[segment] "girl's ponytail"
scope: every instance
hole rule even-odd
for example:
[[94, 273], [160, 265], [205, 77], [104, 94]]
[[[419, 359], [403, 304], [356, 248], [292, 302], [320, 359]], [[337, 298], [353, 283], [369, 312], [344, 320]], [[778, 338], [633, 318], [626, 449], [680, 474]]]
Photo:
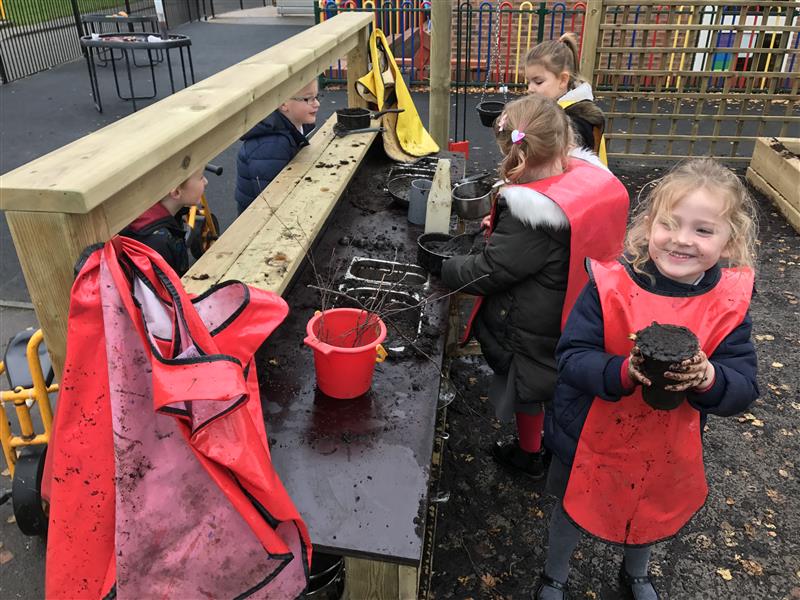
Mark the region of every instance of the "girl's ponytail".
[[569, 51], [572, 57], [572, 68], [570, 71], [572, 81], [576, 81], [580, 79], [580, 70], [578, 40], [577, 35], [573, 32], [567, 32], [560, 36], [558, 41], [565, 45]]

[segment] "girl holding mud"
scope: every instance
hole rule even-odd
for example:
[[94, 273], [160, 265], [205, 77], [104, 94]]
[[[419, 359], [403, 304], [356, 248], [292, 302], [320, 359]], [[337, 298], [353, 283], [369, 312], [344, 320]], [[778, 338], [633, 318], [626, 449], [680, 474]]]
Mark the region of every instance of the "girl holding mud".
[[603, 163], [607, 164], [603, 134], [605, 126], [605, 118], [601, 109], [595, 104], [591, 85], [580, 78], [577, 35], [570, 32], [562, 35], [559, 39], [542, 42], [533, 47], [527, 54], [525, 72], [529, 93], [543, 95], [556, 101], [565, 111], [576, 134], [577, 145], [593, 150], [599, 155]]
[[498, 170], [503, 181], [488, 221], [489, 237], [482, 253], [451, 258], [443, 263], [442, 280], [446, 286], [481, 296], [472, 313], [465, 340], [472, 330], [479, 341], [485, 358], [495, 373], [488, 395], [500, 420], [517, 420], [518, 439], [497, 445], [491, 450], [496, 460], [506, 467], [536, 480], [545, 477], [542, 437], [544, 404], [549, 403], [556, 383], [555, 351], [564, 318], [587, 279], [583, 263], [586, 256], [611, 259], [621, 253], [628, 207], [628, 192], [589, 150], [574, 149], [573, 136], [566, 113], [553, 101], [541, 95], [530, 95], [509, 103], [499, 118], [498, 144], [505, 157]]
[[[624, 556], [619, 573], [620, 587], [627, 598], [654, 600], [659, 597], [647, 572], [652, 544], [676, 535], [705, 502], [707, 491], [700, 438], [708, 414], [727, 416], [741, 412], [758, 397], [755, 349], [750, 339], [751, 321], [748, 313], [753, 284], [752, 258], [756, 234], [753, 203], [737, 176], [710, 158], [682, 163], [658, 182], [634, 219], [626, 237], [624, 256], [612, 262], [589, 261], [590, 280], [573, 307], [557, 349], [559, 379], [552, 406], [545, 423], [545, 443], [553, 454], [546, 486], [560, 501], [550, 517], [548, 558], [534, 598], [541, 600], [562, 600], [568, 576], [570, 558], [583, 530], [602, 540], [622, 546]], [[643, 357], [629, 336], [655, 321], [686, 327], [698, 337], [700, 349], [692, 358], [668, 366], [664, 377], [672, 382], [665, 389], [686, 394], [674, 410], [655, 410], [643, 400], [642, 387], [652, 385], [642, 368]]]

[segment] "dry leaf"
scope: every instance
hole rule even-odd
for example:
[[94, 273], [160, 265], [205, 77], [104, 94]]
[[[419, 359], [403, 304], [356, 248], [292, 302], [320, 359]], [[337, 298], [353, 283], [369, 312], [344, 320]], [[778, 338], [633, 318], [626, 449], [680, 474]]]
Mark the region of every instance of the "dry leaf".
[[728, 497], [725, 501], [727, 505], [731, 506], [735, 504], [735, 500], [732, 498]]
[[460, 576], [459, 575], [458, 580], [461, 585], [467, 585], [471, 579], [473, 577], [470, 575], [468, 576]]
[[778, 369], [783, 368], [784, 365], [782, 363], [778, 362], [774, 362], [770, 365], [774, 368]]
[[481, 579], [482, 583], [487, 587], [492, 588], [496, 586], [496, 580], [491, 574], [487, 573], [483, 575], [482, 574]]
[[785, 470], [783, 469], [779, 469], [778, 472], [782, 477], [787, 478], [789, 477], [789, 473]]
[[757, 334], [759, 335], [755, 335], [756, 340], [761, 341], [773, 341], [775, 337], [769, 334]]
[[4, 551], [0, 551], [0, 565], [6, 564], [7, 563], [11, 560], [13, 559], [13, 555], [10, 551], [6, 550], [2, 550]]
[[596, 593], [591, 590], [587, 590], [585, 594], [587, 598], [594, 599], [598, 598], [597, 597]]
[[729, 569], [726, 569], [720, 568], [715, 571], [725, 580], [728, 581], [732, 580], [733, 577]]
[[471, 386], [475, 385], [477, 382], [477, 378], [475, 377], [469, 377], [468, 380], [468, 384]]
[[764, 422], [759, 419], [753, 419], [751, 422], [752, 425], [756, 427], [762, 427], [764, 426]]
[[739, 561], [743, 568], [745, 572], [752, 576], [759, 577], [763, 575], [763, 569], [761, 565], [757, 562], [753, 560], [740, 559]]
[[16, 523], [16, 520], [14, 515], [12, 515], [7, 518], [7, 523], [11, 524]]
[[474, 456], [473, 456], [470, 454], [465, 454], [463, 455], [462, 455], [465, 462], [468, 463], [472, 462], [474, 460]]
[[10, 471], [7, 467], [6, 469], [4, 469], [0, 475], [8, 477], [9, 475], [10, 477]]

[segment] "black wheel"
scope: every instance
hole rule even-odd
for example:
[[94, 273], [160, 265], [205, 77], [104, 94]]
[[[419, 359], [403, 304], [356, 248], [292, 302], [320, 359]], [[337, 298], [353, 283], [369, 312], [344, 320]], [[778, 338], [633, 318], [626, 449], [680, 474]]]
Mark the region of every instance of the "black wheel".
[[14, 514], [18, 527], [26, 536], [43, 536], [47, 533], [48, 516], [43, 507], [41, 495], [41, 487], [46, 451], [46, 445], [32, 446], [23, 449], [16, 463], [12, 484], [12, 501]]

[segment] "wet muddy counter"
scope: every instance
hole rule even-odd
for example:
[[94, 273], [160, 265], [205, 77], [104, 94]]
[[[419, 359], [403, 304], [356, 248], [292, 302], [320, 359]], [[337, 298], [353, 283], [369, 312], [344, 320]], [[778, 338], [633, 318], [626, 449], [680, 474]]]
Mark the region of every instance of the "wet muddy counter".
[[[396, 307], [413, 306], [421, 300], [447, 293], [419, 267], [392, 266], [383, 261], [412, 265], [416, 260], [416, 239], [424, 230], [407, 222], [405, 209], [395, 203], [382, 189], [391, 164], [373, 152], [364, 161], [330, 217], [312, 253], [316, 270], [306, 263], [284, 296], [290, 307], [290, 315], [260, 351], [257, 358], [265, 416], [273, 463], [308, 527], [317, 550], [412, 565], [420, 562], [441, 368], [447, 322], [448, 299], [393, 314], [387, 322], [386, 361], [376, 366], [371, 390], [360, 398], [345, 400], [330, 399], [316, 388], [312, 350], [303, 344], [307, 322], [320, 307], [320, 292], [309, 285], [326, 287], [366, 302], [378, 288], [390, 292], [386, 301]], [[335, 306], [355, 306], [354, 300], [334, 295]]]

